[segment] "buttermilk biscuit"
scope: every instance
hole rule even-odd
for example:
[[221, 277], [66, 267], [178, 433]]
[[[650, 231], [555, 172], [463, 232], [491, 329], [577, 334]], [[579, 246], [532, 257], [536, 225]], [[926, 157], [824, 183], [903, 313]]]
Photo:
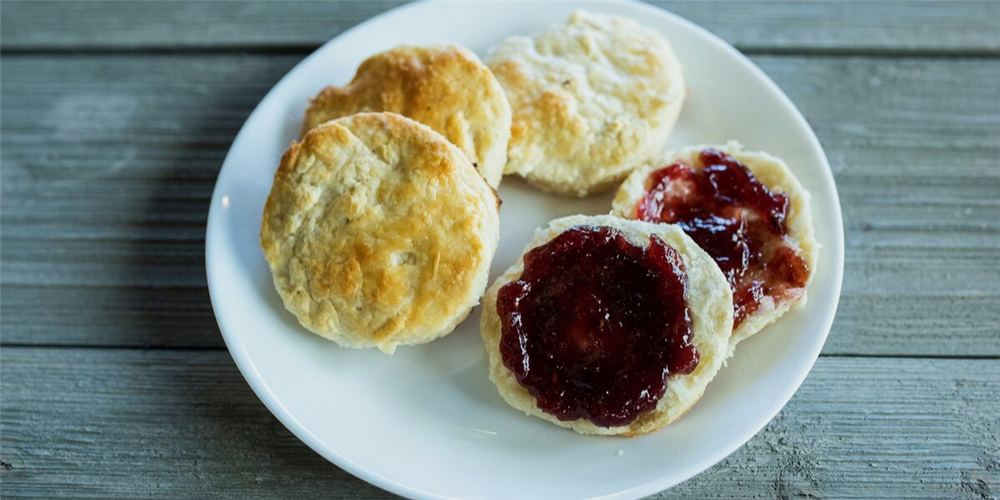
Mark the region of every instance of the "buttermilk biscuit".
[[511, 122], [511, 110], [505, 94], [494, 76], [473, 52], [459, 45], [441, 45], [428, 47], [403, 46], [374, 55], [362, 63], [352, 81], [345, 87], [328, 87], [312, 100], [306, 111], [303, 133], [326, 121], [360, 112], [385, 111], [401, 114], [424, 124], [440, 133], [462, 150], [491, 186], [495, 188], [499, 185], [504, 169]]
[[506, 39], [493, 49], [486, 61], [506, 91], [514, 112], [506, 173], [519, 174], [541, 190], [580, 197], [614, 187], [633, 169], [662, 151], [680, 112], [686, 93], [680, 65], [669, 44], [659, 33], [621, 17], [577, 11], [565, 26], [554, 26], [532, 37], [517, 36]]
[[572, 227], [579, 226], [601, 226], [619, 229], [633, 245], [648, 247], [650, 235], [656, 234], [665, 244], [679, 251], [684, 264], [687, 281], [686, 301], [690, 312], [692, 342], [701, 356], [695, 371], [687, 375], [675, 374], [667, 376], [665, 393], [654, 408], [627, 425], [615, 427], [601, 427], [586, 419], [563, 421], [539, 408], [533, 395], [516, 380], [515, 376], [503, 363], [499, 347], [501, 339], [501, 321], [497, 311], [497, 295], [502, 286], [519, 279], [524, 269], [523, 256], [493, 283], [484, 298], [481, 331], [489, 357], [490, 377], [507, 403], [525, 413], [584, 434], [637, 436], [658, 430], [677, 419], [694, 405], [723, 364], [728, 352], [727, 344], [733, 323], [732, 295], [724, 276], [709, 256], [676, 226], [621, 219], [614, 216], [584, 216], [576, 215], [553, 220], [548, 227], [537, 230], [525, 253], [548, 242]]
[[264, 211], [260, 239], [278, 291], [287, 309], [310, 331], [350, 348], [376, 347], [391, 354], [396, 346], [426, 343], [452, 331], [478, 301], [487, 284], [489, 267], [499, 239], [498, 199], [464, 154], [438, 133], [410, 119], [390, 113], [363, 113], [325, 123], [306, 134], [301, 142], [293, 143], [281, 160]]
[[747, 167], [757, 180], [771, 191], [787, 194], [788, 206], [785, 222], [787, 230], [786, 242], [804, 260], [809, 271], [805, 287], [788, 290], [788, 299], [776, 302], [769, 296], [764, 296], [757, 311], [747, 316], [732, 334], [731, 348], [775, 321], [794, 307], [800, 307], [806, 303], [806, 288], [814, 275], [819, 245], [815, 240], [809, 202], [810, 195], [791, 172], [783, 160], [762, 152], [744, 151], [740, 143], [731, 141], [724, 145], [701, 145], [668, 152], [655, 162], [636, 169], [620, 187], [613, 202], [612, 213], [618, 216], [633, 219], [637, 217], [637, 205], [646, 193], [646, 182], [652, 172], [678, 161], [682, 161], [692, 168], [702, 168], [698, 160], [699, 153], [707, 149], [715, 149], [727, 154]]

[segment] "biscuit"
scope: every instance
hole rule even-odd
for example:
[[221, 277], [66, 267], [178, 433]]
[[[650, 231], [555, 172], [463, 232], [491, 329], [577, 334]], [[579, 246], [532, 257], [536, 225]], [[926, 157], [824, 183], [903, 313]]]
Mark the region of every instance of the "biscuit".
[[278, 291], [286, 306], [305, 328], [343, 346], [357, 348], [374, 347], [391, 354], [397, 345], [421, 344], [450, 333], [478, 302], [487, 284], [489, 267], [499, 240], [498, 198], [459, 149], [428, 127], [393, 113], [362, 113], [325, 123], [307, 133], [301, 142], [295, 142], [283, 155], [264, 209], [260, 241]]
[[628, 425], [613, 427], [598, 426], [586, 419], [563, 421], [539, 408], [533, 395], [517, 381], [514, 375], [503, 363], [500, 352], [501, 324], [497, 311], [497, 296], [501, 287], [519, 278], [524, 268], [523, 256], [492, 284], [484, 297], [481, 330], [488, 354], [490, 377], [507, 403], [525, 413], [583, 434], [636, 436], [658, 430], [680, 417], [695, 404], [723, 364], [728, 352], [727, 344], [733, 323], [732, 296], [728, 283], [712, 259], [676, 226], [621, 219], [612, 215], [594, 216], [576, 215], [553, 220], [548, 227], [539, 229], [525, 249], [525, 253], [548, 242], [570, 228], [582, 225], [612, 227], [621, 231], [631, 243], [644, 247], [648, 245], [650, 235], [655, 234], [680, 253], [684, 263], [688, 285], [685, 297], [690, 312], [693, 344], [700, 354], [700, 360], [694, 371], [689, 375], [676, 374], [668, 375], [665, 394], [658, 400], [655, 408], [641, 415]]
[[506, 92], [514, 112], [506, 173], [518, 174], [543, 191], [580, 197], [612, 188], [633, 169], [662, 151], [678, 118], [686, 93], [680, 65], [667, 41], [658, 33], [626, 18], [576, 11], [565, 25], [552, 27], [532, 37], [516, 36], [503, 41], [485, 58]]
[[503, 90], [491, 72], [474, 53], [459, 45], [441, 45], [426, 47], [402, 46], [372, 56], [361, 64], [351, 82], [343, 87], [328, 87], [312, 100], [306, 111], [302, 134], [326, 121], [361, 112], [388, 111], [406, 116], [428, 126], [443, 135], [462, 150], [491, 186], [497, 188], [502, 177], [510, 134], [511, 109]]
[[746, 317], [733, 333], [731, 341], [731, 348], [775, 321], [791, 309], [805, 304], [807, 297], [806, 289], [814, 274], [819, 246], [814, 237], [814, 230], [809, 203], [810, 195], [791, 172], [783, 160], [763, 152], [745, 151], [740, 143], [731, 141], [724, 145], [699, 145], [665, 153], [657, 162], [648, 164], [635, 170], [620, 187], [613, 202], [612, 213], [618, 216], [633, 219], [637, 217], [636, 210], [637, 204], [646, 192], [645, 183], [651, 172], [677, 161], [682, 161], [696, 169], [698, 165], [697, 157], [701, 151], [711, 148], [724, 152], [746, 166], [757, 179], [771, 191], [785, 193], [788, 197], [788, 210], [785, 222], [787, 229], [787, 242], [806, 263], [809, 273], [805, 287], [791, 291], [791, 298], [776, 303], [770, 296], [764, 296], [756, 312]]

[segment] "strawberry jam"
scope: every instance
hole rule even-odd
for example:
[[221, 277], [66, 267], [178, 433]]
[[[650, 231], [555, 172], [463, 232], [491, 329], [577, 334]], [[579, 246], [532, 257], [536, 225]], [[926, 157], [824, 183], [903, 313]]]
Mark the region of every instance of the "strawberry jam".
[[785, 194], [772, 192], [757, 180], [747, 167], [718, 150], [708, 149], [701, 152], [698, 159], [702, 167], [696, 171], [681, 161], [653, 172], [647, 180], [647, 193], [637, 205], [637, 218], [646, 221], [677, 224], [718, 263], [734, 292], [734, 329], [748, 316], [757, 311], [763, 298], [770, 295], [776, 302], [785, 298], [788, 290], [805, 287], [810, 272], [804, 260], [788, 245], [786, 220], [789, 200]]
[[501, 287], [496, 303], [501, 323], [500, 353], [504, 364], [518, 380], [536, 399], [538, 407], [562, 420], [587, 419], [597, 425], [607, 427], [626, 425], [653, 408], [665, 392], [667, 375], [692, 373], [700, 357], [691, 340], [690, 316], [685, 297], [687, 280], [683, 262], [678, 252], [653, 234], [646, 248], [632, 244], [617, 228], [578, 226], [564, 232], [551, 241], [528, 252], [524, 258], [524, 270], [520, 278]]

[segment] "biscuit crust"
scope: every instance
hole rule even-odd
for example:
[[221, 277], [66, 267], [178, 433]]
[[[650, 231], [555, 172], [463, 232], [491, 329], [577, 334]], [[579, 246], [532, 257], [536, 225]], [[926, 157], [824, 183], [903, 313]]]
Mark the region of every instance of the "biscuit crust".
[[273, 275], [275, 285], [286, 306], [306, 329], [350, 348], [376, 347], [391, 354], [397, 345], [423, 344], [451, 332], [478, 301], [487, 284], [489, 267], [499, 240], [498, 198], [462, 152], [435, 131], [408, 118], [389, 113], [362, 113], [322, 124], [291, 145], [282, 158], [264, 209], [260, 242]]
[[501, 325], [496, 306], [498, 290], [504, 285], [519, 278], [524, 268], [523, 256], [492, 284], [483, 301], [481, 331], [489, 358], [490, 377], [507, 403], [525, 413], [583, 434], [636, 436], [659, 430], [685, 413], [697, 402], [728, 356], [728, 342], [733, 323], [732, 294], [723, 274], [707, 254], [676, 226], [628, 220], [609, 215], [597, 216], [584, 216], [576, 215], [553, 220], [548, 227], [537, 230], [534, 237], [525, 249], [524, 253], [549, 241], [570, 228], [579, 225], [605, 226], [619, 229], [634, 244], [647, 247], [650, 234], [656, 234], [668, 245], [678, 250], [685, 264], [688, 283], [686, 297], [692, 321], [692, 342], [699, 351], [700, 361], [693, 373], [686, 375], [674, 374], [667, 379], [666, 392], [654, 408], [626, 426], [610, 427], [598, 426], [586, 419], [562, 421], [538, 408], [534, 396], [518, 383], [513, 373], [504, 366], [499, 349], [501, 334]]
[[305, 115], [303, 134], [326, 121], [361, 112], [387, 111], [409, 117], [440, 133], [461, 149], [494, 189], [499, 186], [506, 160], [511, 120], [511, 109], [503, 90], [494, 76], [473, 52], [459, 45], [439, 45], [426, 47], [402, 46], [372, 56], [361, 64], [351, 82], [343, 87], [329, 86], [311, 101]]
[[698, 168], [697, 155], [706, 148], [713, 148], [722, 151], [748, 167], [755, 177], [770, 190], [787, 194], [789, 201], [789, 209], [786, 219], [789, 243], [805, 261], [810, 271], [805, 288], [790, 290], [791, 298], [777, 303], [770, 297], [765, 297], [761, 302], [758, 311], [746, 317], [732, 335], [730, 349], [734, 348], [739, 343], [774, 322], [791, 309], [801, 307], [807, 300], [806, 290], [815, 273], [819, 246], [815, 239], [809, 201], [810, 195], [792, 173], [783, 160], [763, 152], [745, 151], [740, 143], [731, 141], [723, 145], [699, 145], [668, 152], [655, 162], [636, 169], [621, 185], [613, 202], [612, 214], [631, 219], [636, 219], [636, 206], [646, 192], [645, 187], [646, 180], [653, 171], [677, 161], [683, 161], [693, 168]]
[[580, 197], [612, 188], [632, 170], [662, 151], [678, 118], [686, 92], [680, 65], [669, 44], [660, 34], [629, 19], [615, 16], [576, 11], [566, 25], [552, 27], [532, 37], [517, 36], [506, 39], [494, 48], [486, 60], [506, 91], [514, 112], [506, 173], [518, 174], [543, 191]]

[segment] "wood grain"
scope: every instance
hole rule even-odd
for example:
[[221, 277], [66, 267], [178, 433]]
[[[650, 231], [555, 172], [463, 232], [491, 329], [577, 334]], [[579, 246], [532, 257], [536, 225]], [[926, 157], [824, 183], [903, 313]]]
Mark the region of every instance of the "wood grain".
[[[213, 48], [252, 49], [316, 47], [355, 24], [406, 2], [381, 1], [303, 2], [262, 1], [137, 3], [107, 2], [4, 2], [0, 19], [3, 50], [198, 49]], [[904, 1], [884, 2], [820, 0], [816, 1], [712, 1], [687, 0], [650, 2], [699, 24], [742, 50], [754, 52], [844, 52], [906, 52], [968, 54], [1000, 54], [1000, 32], [995, 24], [1000, 15], [1000, 3], [993, 1]]]
[[[209, 199], [222, 160], [240, 126], [265, 93], [310, 50], [366, 19], [405, 1], [290, 2], [241, 0], [230, 2], [0, 1], [0, 165], [0, 438], [0, 495], [4, 498], [330, 498], [372, 499], [395, 498], [328, 463], [292, 436], [258, 401], [224, 350], [205, 287], [204, 232]], [[925, 498], [996, 499], [1000, 488], [1000, 118], [1000, 1], [682, 0], [651, 2], [696, 22], [749, 54], [797, 104], [817, 131], [835, 171], [845, 218], [847, 257], [842, 305], [821, 359], [788, 406], [756, 437], [717, 466], [655, 499], [902, 499]]]
[[[208, 205], [217, 172], [237, 130], [265, 92], [300, 58], [292, 55], [107, 56], [23, 55], [3, 58], [0, 152], [2, 163], [2, 312], [3, 342], [10, 344], [122, 346], [222, 346], [204, 289], [203, 240]], [[1000, 80], [1000, 60], [968, 59], [757, 56], [753, 59], [797, 102], [818, 133], [835, 171], [846, 221], [847, 265], [841, 308], [825, 354], [1000, 356], [1000, 195], [1000, 87], [981, 83]]]
[[[389, 496], [325, 462], [281, 426], [251, 392], [226, 352], [210, 351], [4, 348], [2, 352], [2, 461], [10, 465], [0, 468], [5, 498], [199, 497], [210, 491], [222, 497], [285, 498], [321, 498], [332, 493], [339, 498], [385, 498]], [[749, 492], [772, 498], [989, 498], [1000, 486], [1000, 421], [995, 408], [1000, 395], [1000, 360], [925, 360], [870, 358], [823, 358], [783, 412], [744, 447], [709, 471], [655, 498], [745, 499]]]

